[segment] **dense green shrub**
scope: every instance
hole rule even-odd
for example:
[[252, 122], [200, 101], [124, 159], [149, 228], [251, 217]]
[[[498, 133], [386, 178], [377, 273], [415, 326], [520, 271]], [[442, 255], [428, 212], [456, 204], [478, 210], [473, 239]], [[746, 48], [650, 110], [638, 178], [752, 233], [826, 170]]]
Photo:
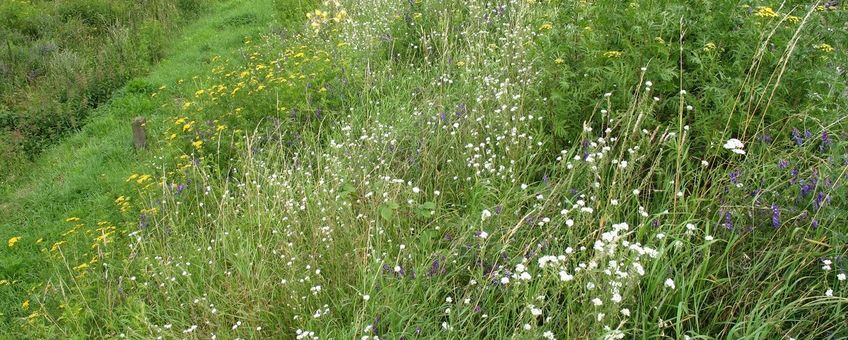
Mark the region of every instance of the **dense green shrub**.
[[[848, 38], [844, 33], [846, 12], [818, 7], [805, 19], [809, 6], [804, 2], [790, 2], [778, 9], [779, 3], [740, 1], [666, 1], [620, 3], [603, 1], [590, 5], [580, 1], [561, 1], [562, 10], [548, 22], [552, 34], [541, 36], [541, 49], [555, 52], [553, 58], [541, 60], [547, 73], [543, 95], [554, 100], [548, 110], [558, 122], [550, 128], [555, 136], [568, 140], [580, 133], [582, 121], [594, 116], [598, 122], [601, 116], [595, 109], [597, 93], [612, 92], [611, 103], [614, 108], [626, 107], [629, 96], [637, 87], [652, 89], [646, 95], [658, 98], [656, 114], [649, 119], [655, 123], [678, 119], [678, 92], [687, 90], [687, 102], [693, 109], [684, 112], [684, 120], [695, 128], [697, 142], [703, 145], [724, 132], [727, 123], [731, 131], [742, 133], [747, 127], [747, 135], [765, 134], [768, 124], [786, 124], [785, 119], [794, 115], [836, 111], [839, 105], [845, 106], [845, 98], [839, 95], [845, 88], [845, 77], [836, 72], [837, 67], [845, 68], [845, 50], [827, 48], [846, 45]], [[763, 124], [745, 121], [746, 112], [763, 117]], [[790, 53], [790, 62], [784, 66], [782, 57]], [[645, 81], [652, 81], [656, 86], [645, 86]], [[796, 30], [801, 32], [794, 41]]]

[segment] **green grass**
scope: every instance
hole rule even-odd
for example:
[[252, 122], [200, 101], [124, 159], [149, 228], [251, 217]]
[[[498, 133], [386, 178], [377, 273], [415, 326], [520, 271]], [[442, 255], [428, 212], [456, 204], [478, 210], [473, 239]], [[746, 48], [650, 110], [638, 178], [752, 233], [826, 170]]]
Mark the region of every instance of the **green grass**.
[[[183, 79], [188, 84], [199, 69], [205, 69], [213, 55], [237, 56], [245, 38], [265, 32], [274, 20], [272, 4], [268, 2], [228, 1], [214, 6], [209, 12], [189, 25], [170, 46], [164, 60], [147, 76], [139, 78], [136, 82], [157, 88], [162, 85], [168, 86], [163, 96], [151, 98], [150, 92], [122, 90], [107, 103], [90, 114], [89, 124], [60, 144], [50, 148], [23, 172], [8, 174], [0, 189], [0, 213], [4, 217], [0, 224], [4, 240], [14, 236], [22, 236], [19, 246], [0, 254], [0, 276], [14, 284], [0, 286], [0, 302], [3, 312], [4, 331], [14, 331], [20, 325], [12, 320], [24, 313], [19, 306], [34, 288], [44, 284], [49, 277], [47, 258], [42, 254], [36, 240], [43, 238], [46, 245], [56, 242], [69, 226], [64, 220], [72, 216], [79, 216], [92, 225], [101, 220], [118, 221], [122, 218], [113, 201], [119, 196], [131, 194], [133, 190], [124, 182], [130, 173], [146, 166], [145, 162], [154, 156], [147, 151], [134, 152], [131, 141], [130, 121], [137, 116], [147, 116], [152, 140], [169, 111], [162, 106], [183, 92], [185, 86], [175, 85]], [[232, 18], [250, 16], [254, 20], [241, 24], [228, 24]]]
[[[495, 7], [484, 1], [341, 1], [227, 2], [187, 30], [171, 56], [147, 77], [131, 83], [76, 136], [47, 152], [29, 175], [6, 185], [1, 201], [12, 217], [0, 230], [24, 237], [2, 254], [12, 284], [0, 285], [9, 335], [154, 338], [517, 338], [621, 338], [766, 339], [846, 338], [848, 224], [848, 131], [844, 122], [846, 42], [834, 29], [845, 26], [848, 11], [772, 2], [725, 1], [681, 3], [674, 1], [511, 1]], [[153, 145], [138, 154], [130, 148], [128, 120], [148, 111]], [[731, 138], [742, 139], [744, 154], [730, 150]], [[233, 25], [245, 31], [222, 34]], [[44, 232], [28, 233], [28, 223]]]

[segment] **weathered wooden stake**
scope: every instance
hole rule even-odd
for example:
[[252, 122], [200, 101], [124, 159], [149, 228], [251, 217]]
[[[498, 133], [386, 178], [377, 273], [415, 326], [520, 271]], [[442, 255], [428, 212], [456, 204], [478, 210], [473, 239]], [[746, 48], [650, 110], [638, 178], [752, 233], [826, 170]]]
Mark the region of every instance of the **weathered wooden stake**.
[[144, 117], [137, 117], [132, 120], [133, 141], [135, 149], [142, 149], [146, 148], [146, 128], [145, 130], [146, 121]]

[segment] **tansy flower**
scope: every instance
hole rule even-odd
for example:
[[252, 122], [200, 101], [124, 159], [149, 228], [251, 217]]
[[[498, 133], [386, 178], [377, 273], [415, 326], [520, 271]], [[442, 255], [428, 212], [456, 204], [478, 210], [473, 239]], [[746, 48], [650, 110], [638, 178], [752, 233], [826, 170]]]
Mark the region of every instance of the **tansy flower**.
[[556, 58], [554, 61], [555, 64], [560, 64], [564, 63], [564, 60], [561, 58]]
[[775, 17], [779, 16], [777, 14], [771, 7], [759, 6], [754, 14], [755, 16], [765, 18]]
[[19, 236], [15, 236], [17, 237], [13, 237], [8, 240], [8, 247], [13, 247], [19, 240], [20, 242], [21, 237]]
[[611, 50], [604, 53], [603, 56], [609, 58], [614, 58], [621, 57], [624, 53], [620, 51]]
[[553, 27], [551, 23], [545, 23], [540, 26], [540, 31], [544, 31], [552, 29], [552, 27]]
[[65, 222], [69, 222], [71, 223], [75, 222], [80, 221], [80, 218], [76, 217], [70, 217], [65, 219]]
[[22, 309], [27, 310], [29, 309], [30, 305], [30, 304], [29, 300], [25, 300], [22, 304], [21, 307]]
[[196, 149], [200, 149], [202, 147], [203, 143], [203, 141], [202, 140], [198, 140], [194, 142], [193, 141], [192, 146]]
[[814, 48], [824, 52], [833, 52], [835, 49], [830, 45], [825, 43], [821, 43], [814, 46]]

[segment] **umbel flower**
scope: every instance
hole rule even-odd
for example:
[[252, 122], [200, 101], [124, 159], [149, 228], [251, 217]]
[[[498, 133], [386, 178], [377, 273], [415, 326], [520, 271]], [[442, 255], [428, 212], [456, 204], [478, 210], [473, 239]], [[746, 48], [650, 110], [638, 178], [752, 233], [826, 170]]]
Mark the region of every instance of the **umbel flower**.
[[739, 139], [731, 138], [723, 145], [724, 148], [730, 150], [735, 153], [738, 154], [745, 154], [744, 147], [744, 145]]

